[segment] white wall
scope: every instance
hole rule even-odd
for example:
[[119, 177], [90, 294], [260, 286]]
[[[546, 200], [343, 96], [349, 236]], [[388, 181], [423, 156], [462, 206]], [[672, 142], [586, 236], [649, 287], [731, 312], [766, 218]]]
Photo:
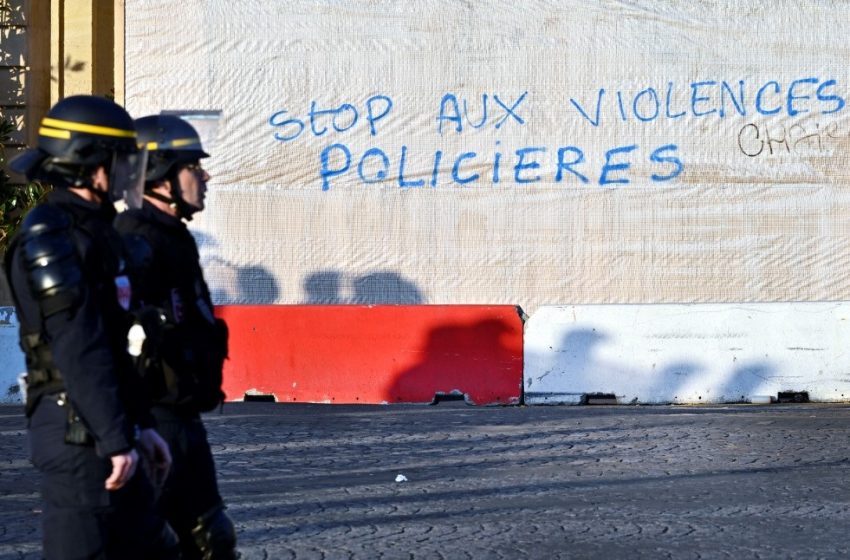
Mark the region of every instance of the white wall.
[[768, 301], [850, 301], [850, 180], [850, 68], [846, 44], [850, 33], [850, 3], [845, 1], [791, 2], [694, 2], [690, 0], [536, 0], [408, 1], [126, 0], [126, 105], [134, 117], [166, 110], [221, 111], [217, 132], [209, 141], [211, 181], [207, 210], [194, 220], [209, 281], [217, 303], [352, 303], [517, 304], [530, 314], [540, 305], [583, 303], [650, 303]]

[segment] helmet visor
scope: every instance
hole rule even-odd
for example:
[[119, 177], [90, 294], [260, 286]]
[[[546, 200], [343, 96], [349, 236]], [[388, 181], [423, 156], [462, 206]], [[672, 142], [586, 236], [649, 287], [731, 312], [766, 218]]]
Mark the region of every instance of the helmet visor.
[[143, 194], [148, 151], [144, 148], [135, 153], [115, 152], [110, 177], [110, 198], [119, 211], [141, 207]]
[[29, 180], [35, 179], [40, 166], [49, 155], [45, 152], [37, 148], [27, 150], [13, 158], [8, 165], [10, 169], [14, 172], [24, 176]]

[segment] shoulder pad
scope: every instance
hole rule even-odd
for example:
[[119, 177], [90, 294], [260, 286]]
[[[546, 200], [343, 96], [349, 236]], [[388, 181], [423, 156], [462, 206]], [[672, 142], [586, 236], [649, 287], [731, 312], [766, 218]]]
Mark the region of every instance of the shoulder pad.
[[39, 302], [45, 316], [72, 307], [77, 301], [83, 279], [80, 260], [70, 232], [72, 220], [65, 212], [49, 205], [40, 205], [29, 213], [22, 224], [19, 251], [33, 297]]
[[21, 235], [25, 236], [32, 235], [38, 235], [49, 231], [64, 230], [70, 228], [72, 224], [72, 220], [69, 214], [53, 205], [49, 204], [40, 204], [31, 210], [25, 217], [20, 226]]

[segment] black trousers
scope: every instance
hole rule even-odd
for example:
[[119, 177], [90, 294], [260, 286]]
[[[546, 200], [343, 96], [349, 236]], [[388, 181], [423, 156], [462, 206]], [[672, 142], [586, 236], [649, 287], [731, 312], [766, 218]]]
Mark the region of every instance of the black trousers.
[[169, 445], [173, 461], [171, 470], [163, 488], [158, 504], [158, 511], [170, 524], [180, 539], [183, 560], [193, 560], [201, 557], [190, 531], [198, 525], [198, 518], [212, 509], [223, 506], [217, 483], [214, 463], [205, 428], [198, 412], [166, 406], [156, 406], [151, 410], [157, 422], [157, 430]]
[[142, 468], [138, 468], [133, 478], [118, 491], [108, 491], [103, 487], [112, 470], [111, 461], [97, 456], [93, 446], [70, 445], [64, 442], [67, 419], [67, 407], [59, 405], [54, 397], [49, 396], [42, 399], [31, 416], [29, 430], [32, 460], [42, 476], [43, 520], [43, 549], [46, 560], [109, 559], [125, 559], [138, 560], [162, 557], [159, 550], [151, 550], [163, 531], [164, 519], [155, 513], [153, 490]]

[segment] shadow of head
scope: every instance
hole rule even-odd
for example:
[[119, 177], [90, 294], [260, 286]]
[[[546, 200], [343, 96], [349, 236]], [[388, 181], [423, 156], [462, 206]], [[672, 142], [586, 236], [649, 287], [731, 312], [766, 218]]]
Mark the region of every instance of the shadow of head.
[[414, 305], [423, 303], [423, 299], [417, 286], [396, 273], [390, 272], [379, 272], [358, 277], [353, 280], [352, 285], [353, 292], [352, 303], [359, 304], [403, 304]]
[[258, 304], [268, 304], [275, 303], [279, 297], [279, 288], [276, 279], [262, 266], [250, 266], [237, 268], [237, 284], [240, 292], [240, 296], [243, 300]]
[[597, 345], [609, 339], [607, 335], [594, 329], [577, 329], [569, 332], [563, 337], [562, 344], [562, 348], [569, 351], [588, 350]]
[[338, 304], [345, 303], [341, 294], [342, 286], [342, 274], [336, 271], [321, 271], [307, 275], [303, 283], [303, 286], [306, 304]]

